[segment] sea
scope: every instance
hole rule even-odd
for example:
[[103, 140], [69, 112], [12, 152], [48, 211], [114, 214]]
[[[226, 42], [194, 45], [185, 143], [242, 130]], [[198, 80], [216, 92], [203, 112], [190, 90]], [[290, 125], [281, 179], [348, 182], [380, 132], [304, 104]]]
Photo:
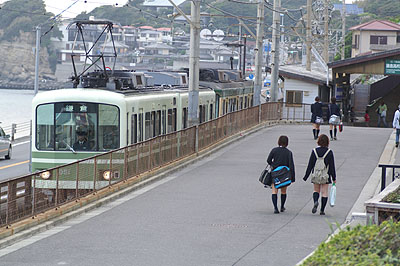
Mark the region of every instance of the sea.
[[18, 124], [26, 126], [26, 125], [32, 118], [32, 100], [34, 96], [34, 90], [2, 89], [0, 87], [0, 126], [5, 130], [7, 134], [13, 123], [17, 124], [17, 133], [18, 131]]

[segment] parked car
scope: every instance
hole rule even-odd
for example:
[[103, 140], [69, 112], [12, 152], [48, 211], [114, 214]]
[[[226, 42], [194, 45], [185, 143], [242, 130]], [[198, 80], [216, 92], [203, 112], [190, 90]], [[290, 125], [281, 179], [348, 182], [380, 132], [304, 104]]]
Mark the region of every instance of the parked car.
[[12, 154], [12, 146], [10, 138], [10, 135], [6, 135], [3, 129], [0, 126], [0, 157], [3, 157], [3, 155], [5, 159], [10, 159]]

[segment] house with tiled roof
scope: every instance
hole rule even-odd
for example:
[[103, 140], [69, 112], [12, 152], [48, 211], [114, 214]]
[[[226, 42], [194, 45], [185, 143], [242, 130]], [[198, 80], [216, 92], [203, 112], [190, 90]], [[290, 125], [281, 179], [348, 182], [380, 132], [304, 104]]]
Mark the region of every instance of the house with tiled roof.
[[350, 28], [349, 30], [352, 31], [352, 57], [363, 55], [370, 53], [380, 52], [393, 49], [400, 48], [400, 25], [389, 21], [383, 20], [374, 20]]

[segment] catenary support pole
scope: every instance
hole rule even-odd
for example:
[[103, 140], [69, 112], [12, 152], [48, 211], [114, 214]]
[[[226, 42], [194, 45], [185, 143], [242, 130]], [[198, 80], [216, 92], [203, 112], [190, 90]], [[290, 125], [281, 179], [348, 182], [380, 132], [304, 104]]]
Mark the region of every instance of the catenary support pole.
[[311, 37], [311, 20], [312, 4], [312, 0], [307, 0], [307, 13], [306, 18], [307, 22], [306, 27], [306, 70], [311, 71], [311, 42], [312, 44]]
[[188, 118], [189, 126], [193, 126], [198, 124], [198, 117], [199, 77], [199, 59], [200, 37], [200, 0], [191, 0], [191, 20], [192, 22], [190, 32], [190, 48], [189, 71], [189, 88], [188, 111]]
[[271, 68], [271, 101], [275, 103], [278, 99], [278, 83], [279, 67], [279, 63], [280, 29], [280, 15], [277, 11], [279, 11], [280, 7], [280, 0], [274, 0], [274, 4], [273, 6], [275, 11], [273, 12], [272, 38], [271, 59], [272, 57]]
[[344, 60], [345, 58], [345, 47], [346, 25], [346, 7], [345, 0], [343, 0], [342, 7], [342, 37], [341, 48], [342, 46], [341, 53], [341, 59]]
[[326, 63], [330, 62], [329, 61], [329, 12], [328, 8], [329, 0], [325, 0], [324, 5], [324, 44], [323, 57]]
[[35, 71], [34, 88], [34, 92], [35, 96], [38, 92], [39, 88], [39, 72], [40, 46], [41, 28], [41, 26], [37, 26], [36, 29], [36, 39], [35, 58]]
[[263, 79], [262, 75], [263, 57], [263, 46], [264, 24], [264, 0], [258, 0], [257, 17], [257, 30], [255, 54], [255, 77], [253, 103], [254, 106], [260, 105], [261, 88]]

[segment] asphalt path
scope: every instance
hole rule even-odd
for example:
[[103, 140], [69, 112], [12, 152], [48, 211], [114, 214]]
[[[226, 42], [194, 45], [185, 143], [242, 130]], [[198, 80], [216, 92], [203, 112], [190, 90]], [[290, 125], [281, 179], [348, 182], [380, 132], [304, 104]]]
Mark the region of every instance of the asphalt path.
[[[232, 144], [154, 184], [134, 192], [116, 201], [68, 221], [47, 231], [0, 250], [0, 265], [161, 265], [165, 266], [188, 265], [263, 265], [294, 265], [315, 249], [336, 227], [336, 223], [342, 224], [375, 167], [392, 131], [388, 129], [347, 127], [330, 146], [335, 155], [337, 174], [337, 202], [334, 208], [327, 206], [326, 215], [312, 214], [312, 184], [302, 180], [312, 148], [316, 146], [310, 125], [287, 125], [263, 129]], [[293, 151], [296, 168], [296, 182], [289, 187], [285, 213], [273, 214], [270, 189], [265, 189], [258, 181], [258, 177], [265, 164], [268, 153], [275, 146], [280, 135], [289, 135], [289, 149]], [[328, 133], [328, 127], [322, 126], [322, 133]]]
[[0, 159], [0, 181], [7, 179], [24, 175], [29, 174], [30, 146], [29, 148], [30, 143], [28, 138], [19, 139], [12, 144], [12, 149], [13, 147], [11, 159], [7, 160], [3, 158]]

